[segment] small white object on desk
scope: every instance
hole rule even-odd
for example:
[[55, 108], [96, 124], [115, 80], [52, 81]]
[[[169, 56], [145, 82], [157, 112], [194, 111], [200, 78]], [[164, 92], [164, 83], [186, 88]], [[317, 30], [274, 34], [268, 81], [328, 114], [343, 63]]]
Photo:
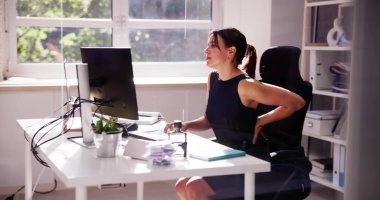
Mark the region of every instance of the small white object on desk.
[[168, 166], [172, 164], [172, 156], [175, 151], [174, 147], [170, 141], [149, 141], [130, 137], [127, 142], [123, 155], [128, 156], [132, 158], [149, 161], [150, 164], [154, 166]]

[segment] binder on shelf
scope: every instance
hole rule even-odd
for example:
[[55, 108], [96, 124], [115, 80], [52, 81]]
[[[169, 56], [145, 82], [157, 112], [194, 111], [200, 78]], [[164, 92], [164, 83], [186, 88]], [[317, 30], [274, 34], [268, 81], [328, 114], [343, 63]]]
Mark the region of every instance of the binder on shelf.
[[338, 187], [339, 185], [339, 170], [340, 154], [340, 145], [338, 144], [334, 144], [333, 151], [333, 185]]
[[344, 187], [345, 177], [345, 161], [346, 161], [345, 157], [346, 153], [346, 149], [345, 146], [341, 145], [340, 144], [340, 149], [339, 166], [339, 185], [340, 187]]

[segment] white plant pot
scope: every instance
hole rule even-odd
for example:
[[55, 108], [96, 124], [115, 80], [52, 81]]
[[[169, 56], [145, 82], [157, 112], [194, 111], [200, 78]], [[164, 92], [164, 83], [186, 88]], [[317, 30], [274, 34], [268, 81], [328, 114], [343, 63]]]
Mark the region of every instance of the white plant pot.
[[118, 149], [119, 143], [119, 142], [121, 139], [122, 132], [113, 133], [111, 134], [103, 132], [102, 134], [95, 134], [95, 142], [97, 154], [97, 157], [104, 158], [116, 157], [115, 156]]

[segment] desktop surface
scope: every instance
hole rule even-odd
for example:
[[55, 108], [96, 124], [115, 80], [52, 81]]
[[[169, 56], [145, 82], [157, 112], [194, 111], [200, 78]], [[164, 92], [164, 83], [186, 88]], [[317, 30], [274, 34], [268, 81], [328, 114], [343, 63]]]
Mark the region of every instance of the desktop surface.
[[[116, 158], [97, 158], [95, 149], [91, 149], [85, 148], [66, 139], [80, 133], [81, 132], [70, 132], [62, 136], [41, 146], [39, 149], [41, 156], [49, 165], [54, 172], [67, 187], [90, 186], [103, 184], [120, 183], [128, 183], [173, 180], [181, 177], [198, 175], [199, 176], [208, 176], [265, 172], [270, 170], [270, 163], [248, 155], [240, 157], [209, 162], [188, 157], [187, 158], [181, 157], [175, 158], [174, 164], [164, 167], [160, 167], [152, 166], [146, 161], [134, 159], [123, 155], [124, 148], [119, 148]], [[36, 129], [45, 123], [48, 119], [44, 120], [34, 119], [25, 119], [23, 120], [17, 120], [20, 126], [25, 132], [28, 139], [32, 137]], [[188, 133], [188, 142], [189, 152], [200, 143], [204, 145], [211, 141], [190, 133]], [[48, 134], [56, 135], [59, 129], [54, 129]], [[181, 140], [182, 135], [175, 135], [176, 139]]]

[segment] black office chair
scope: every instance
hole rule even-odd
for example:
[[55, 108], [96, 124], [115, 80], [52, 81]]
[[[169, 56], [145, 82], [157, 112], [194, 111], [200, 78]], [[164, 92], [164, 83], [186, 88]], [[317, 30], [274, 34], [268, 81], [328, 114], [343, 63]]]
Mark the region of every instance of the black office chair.
[[[304, 107], [286, 119], [276, 122], [264, 127], [263, 130], [264, 135], [269, 138], [270, 145], [269, 149], [271, 152], [285, 149], [293, 148], [301, 146], [302, 130], [304, 121], [312, 96], [312, 85], [308, 82], [303, 80], [299, 71], [299, 66], [300, 48], [289, 46], [279, 46], [268, 49], [264, 52], [261, 58], [259, 72], [262, 79], [262, 82], [271, 84], [285, 88], [299, 95], [305, 100], [306, 104]], [[259, 114], [265, 113], [275, 108], [274, 106], [260, 105], [259, 104], [258, 109]]]
[[[271, 164], [271, 172], [257, 174], [256, 179], [257, 193], [263, 192], [256, 195], [256, 199], [304, 199], [310, 194], [310, 184], [309, 173], [311, 170], [311, 164], [305, 155], [301, 144], [303, 124], [312, 96], [312, 85], [308, 82], [303, 80], [299, 71], [299, 66], [300, 48], [289, 46], [279, 46], [268, 49], [264, 52], [261, 58], [259, 71], [262, 78], [262, 82], [271, 84], [285, 88], [301, 96], [306, 102], [305, 106], [287, 118], [267, 125], [263, 127], [261, 140], [264, 140], [267, 148], [267, 153], [276, 153], [267, 157]], [[275, 106], [271, 106], [259, 104], [257, 109], [258, 115], [266, 113], [276, 108]]]

